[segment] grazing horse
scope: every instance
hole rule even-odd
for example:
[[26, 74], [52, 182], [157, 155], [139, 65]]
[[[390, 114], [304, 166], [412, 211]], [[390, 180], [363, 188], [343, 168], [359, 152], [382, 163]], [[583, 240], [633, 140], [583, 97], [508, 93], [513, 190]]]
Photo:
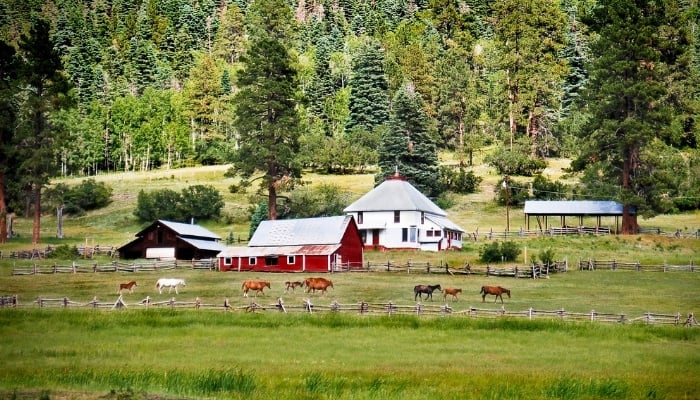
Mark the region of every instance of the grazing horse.
[[163, 288], [168, 287], [168, 293], [171, 293], [172, 288], [176, 289], [176, 294], [178, 294], [178, 286], [186, 286], [185, 280], [176, 278], [160, 278], [156, 283], [156, 287], [161, 295]]
[[445, 288], [443, 292], [443, 297], [445, 301], [448, 295], [452, 295], [453, 300], [458, 300], [457, 293], [462, 293], [462, 289], [460, 288]]
[[326, 293], [328, 287], [334, 288], [332, 281], [321, 277], [317, 278], [307, 278], [304, 280], [304, 284], [307, 288], [307, 293], [312, 291], [315, 293], [316, 290], [320, 290], [322, 293]]
[[426, 301], [429, 297], [432, 300], [433, 291], [437, 290], [442, 291], [441, 285], [416, 285], [414, 288], [414, 302], [418, 298], [422, 299], [422, 294], [425, 293], [426, 295]]
[[482, 294], [482, 302], [485, 302], [486, 295], [495, 295], [494, 303], [500, 297], [502, 304], [503, 302], [502, 294], [504, 293], [507, 294], [509, 298], [511, 297], [510, 290], [499, 286], [482, 286], [481, 289], [480, 294]]
[[121, 294], [122, 290], [126, 289], [129, 290], [129, 293], [133, 293], [133, 288], [137, 286], [137, 285], [136, 281], [131, 281], [127, 283], [120, 283], [118, 294]]
[[286, 281], [285, 284], [286, 287], [285, 292], [286, 292], [290, 289], [295, 292], [295, 288], [298, 287], [302, 287], [304, 286], [304, 282], [300, 281]]
[[271, 288], [269, 281], [259, 281], [247, 280], [243, 282], [241, 287], [243, 290], [243, 297], [248, 297], [248, 291], [251, 290], [255, 291], [254, 295], [256, 298], [259, 291], [263, 295], [265, 295], [264, 291], [264, 287]]

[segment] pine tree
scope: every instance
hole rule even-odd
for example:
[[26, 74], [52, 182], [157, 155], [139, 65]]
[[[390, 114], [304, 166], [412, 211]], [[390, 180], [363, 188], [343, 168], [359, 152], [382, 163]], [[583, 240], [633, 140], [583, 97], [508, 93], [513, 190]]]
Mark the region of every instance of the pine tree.
[[13, 160], [15, 147], [13, 143], [15, 133], [14, 129], [18, 116], [19, 110], [18, 105], [14, 100], [15, 94], [19, 92], [19, 83], [17, 79], [19, 74], [20, 60], [17, 56], [14, 47], [0, 40], [0, 243], [6, 243], [8, 237], [7, 224], [8, 201], [9, 199], [6, 182], [11, 179], [17, 179], [16, 175], [21, 171], [16, 168], [9, 169], [9, 165], [14, 164]]
[[436, 196], [440, 193], [438, 161], [436, 144], [429, 131], [429, 119], [425, 111], [423, 101], [420, 94], [416, 92], [410, 83], [400, 88], [394, 97], [392, 103], [393, 104], [390, 128], [382, 138], [379, 150], [379, 159], [378, 164], [380, 171], [375, 177], [375, 183], [379, 183], [397, 171], [419, 190], [428, 196]]
[[41, 192], [55, 169], [53, 154], [61, 140], [61, 133], [53, 123], [50, 117], [60, 107], [68, 104], [67, 97], [69, 85], [63, 73], [63, 67], [60, 59], [49, 36], [49, 24], [43, 20], [38, 20], [32, 27], [28, 36], [22, 35], [19, 47], [25, 62], [20, 78], [26, 85], [25, 95], [26, 99], [22, 107], [23, 113], [20, 117], [17, 139], [20, 163], [18, 170], [28, 171], [27, 183], [31, 189], [33, 200], [33, 214], [34, 218], [32, 240], [33, 245], [38, 244], [40, 239], [41, 209]]
[[658, 203], [658, 192], [649, 181], [650, 159], [645, 154], [645, 149], [667, 130], [674, 113], [668, 102], [664, 101], [669, 84], [666, 80], [670, 69], [683, 52], [684, 42], [675, 40], [667, 40], [666, 34], [672, 30], [666, 8], [674, 6], [673, 2], [650, 0], [601, 0], [586, 21], [599, 38], [590, 44], [593, 59], [586, 99], [592, 117], [582, 133], [585, 139], [586, 147], [573, 166], [588, 172], [583, 179], [587, 183], [597, 185], [603, 184], [614, 197], [623, 204], [622, 233], [631, 234], [638, 230], [636, 215], [654, 215], [654, 205]]
[[292, 11], [284, 0], [272, 0], [261, 2], [253, 2], [248, 10], [251, 36], [250, 46], [242, 60], [244, 68], [239, 74], [238, 84], [239, 90], [235, 96], [235, 126], [239, 134], [237, 152], [230, 172], [246, 179], [261, 171], [261, 189], [267, 190], [269, 218], [276, 219], [277, 191], [280, 186], [301, 177], [301, 170], [296, 158], [299, 148], [300, 120], [297, 110], [298, 79], [294, 59], [289, 51], [293, 37]]
[[384, 54], [378, 41], [374, 39], [367, 39], [354, 58], [352, 66], [352, 74], [349, 85], [351, 89], [350, 104], [350, 114], [347, 129], [352, 130], [356, 128], [371, 132], [387, 124], [389, 117], [389, 108], [388, 85], [384, 69]]

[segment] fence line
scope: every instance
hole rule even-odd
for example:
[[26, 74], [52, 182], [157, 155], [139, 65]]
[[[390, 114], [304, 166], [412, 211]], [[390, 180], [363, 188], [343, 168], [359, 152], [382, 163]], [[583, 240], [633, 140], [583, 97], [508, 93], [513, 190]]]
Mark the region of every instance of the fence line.
[[692, 259], [688, 265], [676, 265], [664, 264], [660, 265], [648, 264], [642, 264], [639, 262], [629, 262], [613, 260], [599, 260], [589, 259], [587, 260], [579, 260], [579, 270], [596, 270], [600, 269], [615, 270], [643, 271], [652, 272], [671, 272], [675, 271], [690, 272], [695, 272], [696, 268]]
[[194, 301], [178, 301], [174, 298], [154, 303], [149, 296], [139, 302], [127, 304], [121, 295], [113, 302], [99, 301], [96, 296], [89, 302], [80, 302], [71, 300], [67, 297], [59, 298], [38, 298], [27, 306], [20, 304], [16, 296], [0, 296], [1, 307], [21, 307], [36, 306], [40, 308], [54, 308], [124, 309], [128, 308], [145, 309], [153, 307], [160, 308], [199, 310], [203, 309], [225, 311], [256, 312], [272, 310], [287, 313], [349, 313], [361, 315], [389, 316], [396, 315], [437, 316], [443, 317], [454, 316], [463, 316], [471, 318], [485, 318], [494, 319], [506, 317], [533, 320], [556, 320], [574, 322], [598, 322], [624, 324], [644, 323], [650, 325], [670, 325], [692, 327], [700, 326], [692, 312], [684, 318], [680, 313], [666, 314], [648, 312], [633, 318], [628, 318], [626, 314], [599, 313], [594, 310], [588, 313], [570, 312], [563, 309], [555, 310], [538, 310], [531, 308], [519, 311], [509, 311], [504, 307], [493, 309], [470, 307], [463, 310], [455, 310], [450, 304], [438, 305], [417, 303], [413, 305], [390, 303], [374, 303], [362, 302], [351, 304], [342, 304], [335, 301], [329, 304], [313, 304], [310, 299], [304, 299], [302, 304], [289, 305], [284, 303], [283, 298], [278, 298], [276, 303], [261, 305], [254, 301], [246, 305], [232, 306], [228, 298], [219, 304], [205, 303], [197, 296]]
[[69, 273], [87, 273], [110, 272], [149, 272], [165, 270], [182, 269], [215, 270], [218, 266], [216, 259], [204, 259], [202, 260], [164, 260], [137, 262], [128, 263], [117, 261], [102, 265], [95, 263], [87, 265], [83, 265], [73, 262], [68, 265], [50, 264], [52, 265], [40, 265], [36, 263], [31, 266], [25, 267], [13, 267], [12, 271], [12, 275], [33, 275], [46, 274]]

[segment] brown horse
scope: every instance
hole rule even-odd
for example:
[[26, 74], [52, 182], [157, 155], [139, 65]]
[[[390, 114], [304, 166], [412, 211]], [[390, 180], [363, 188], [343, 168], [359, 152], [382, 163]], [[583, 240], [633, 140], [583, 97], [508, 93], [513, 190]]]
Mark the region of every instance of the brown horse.
[[137, 285], [136, 281], [131, 281], [127, 283], [120, 283], [118, 294], [121, 294], [122, 290], [127, 289], [125, 290], [129, 290], [129, 293], [133, 293], [133, 288], [137, 286]]
[[462, 289], [460, 288], [445, 288], [443, 292], [443, 297], [445, 301], [448, 295], [452, 295], [453, 300], [458, 300], [457, 293], [462, 293]]
[[300, 281], [286, 281], [285, 284], [286, 288], [285, 290], [286, 292], [291, 289], [293, 291], [295, 291], [295, 288], [304, 286], [304, 282]]
[[495, 295], [494, 303], [499, 297], [503, 303], [502, 293], [508, 294], [508, 298], [512, 297], [509, 289], [498, 286], [482, 286], [481, 289], [480, 294], [482, 294], [482, 302], [485, 302], [486, 295]]
[[317, 278], [307, 278], [304, 280], [304, 284], [307, 288], [307, 293], [312, 291], [315, 293], [316, 290], [320, 290], [322, 293], [326, 293], [328, 287], [334, 288], [332, 281], [321, 277]]
[[270, 281], [261, 281], [245, 280], [242, 285], [243, 293], [243, 297], [248, 297], [248, 291], [251, 290], [255, 291], [256, 298], [259, 291], [263, 295], [265, 295], [264, 291], [264, 287], [271, 288]]
[[422, 299], [422, 294], [426, 294], [426, 301], [429, 297], [432, 300], [433, 291], [437, 290], [442, 291], [441, 285], [416, 285], [414, 288], [414, 302], [418, 298]]

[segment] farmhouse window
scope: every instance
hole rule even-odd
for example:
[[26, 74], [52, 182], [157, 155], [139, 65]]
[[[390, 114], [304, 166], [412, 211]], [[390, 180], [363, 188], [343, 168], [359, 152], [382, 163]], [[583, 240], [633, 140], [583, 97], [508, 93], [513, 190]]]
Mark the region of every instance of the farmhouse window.
[[224, 257], [224, 265], [231, 265], [232, 263], [232, 258], [230, 257]]
[[433, 231], [431, 230], [427, 230], [426, 233], [427, 237], [432, 237], [433, 235]]
[[425, 213], [423, 212], [421, 212], [421, 224], [425, 224]]
[[366, 230], [361, 230], [360, 232], [362, 244], [367, 243], [367, 232]]
[[408, 240], [408, 228], [402, 228], [402, 242], [407, 242]]
[[279, 261], [278, 257], [274, 256], [270, 256], [265, 258], [265, 265], [268, 266], [277, 266], [279, 262]]
[[248, 264], [252, 266], [257, 264], [257, 260], [256, 257], [249, 257]]
[[290, 265], [294, 265], [295, 263], [295, 256], [288, 256], [287, 259], [287, 264]]
[[434, 236], [436, 237], [440, 237], [441, 235], [441, 231], [437, 230], [434, 231]]
[[357, 217], [357, 222], [358, 224], [362, 224], [363, 222], [363, 212], [359, 211], [361, 212], [358, 212]]
[[395, 212], [394, 210], [394, 223], [400, 223], [400, 211], [396, 210]]

